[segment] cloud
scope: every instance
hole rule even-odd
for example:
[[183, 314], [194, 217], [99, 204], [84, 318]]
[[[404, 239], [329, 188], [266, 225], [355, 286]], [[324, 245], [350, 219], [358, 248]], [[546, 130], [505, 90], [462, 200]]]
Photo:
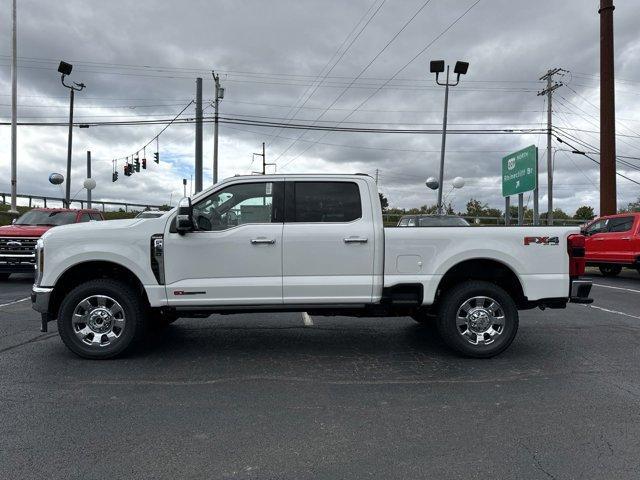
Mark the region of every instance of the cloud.
[[[171, 118], [195, 97], [195, 77], [204, 78], [204, 97], [209, 101], [214, 93], [210, 70], [218, 70], [227, 93], [220, 107], [223, 115], [251, 115], [310, 122], [339, 122], [348, 117], [344, 124], [439, 129], [442, 122], [443, 92], [428, 72], [429, 59], [469, 60], [471, 69], [450, 94], [449, 128], [543, 128], [546, 121], [544, 98], [536, 95], [543, 85], [538, 79], [548, 68], [562, 67], [572, 72], [561, 79], [568, 85], [557, 90], [553, 121], [567, 132], [597, 149], [600, 136], [582, 130], [598, 130], [599, 17], [596, 9], [579, 0], [526, 2], [507, 0], [482, 1], [394, 79], [353, 114], [355, 108], [472, 5], [472, 0], [432, 0], [350, 87], [346, 89], [422, 4], [421, 0], [385, 3], [317, 89], [315, 81], [340, 55], [339, 46], [372, 6], [375, 10], [382, 0], [337, 1], [182, 1], [47, 2], [23, 0], [18, 7], [20, 121], [67, 121], [69, 92], [61, 86], [56, 69], [60, 58], [75, 64], [71, 78], [88, 86], [76, 96], [76, 120], [99, 120]], [[252, 154], [267, 142], [267, 160], [283, 172], [379, 172], [380, 186], [393, 206], [410, 207], [434, 203], [437, 195], [424, 186], [425, 177], [438, 175], [440, 135], [420, 135], [307, 132], [222, 124], [220, 128], [220, 177], [253, 171]], [[80, 191], [84, 174], [86, 149], [92, 151], [95, 198], [159, 204], [181, 195], [183, 179], [193, 174], [194, 125], [173, 125], [160, 138], [161, 162], [136, 175], [111, 183], [112, 159], [132, 154], [161, 130], [160, 125], [94, 127], [74, 130], [72, 192]], [[540, 147], [540, 211], [546, 210], [546, 137], [542, 135], [448, 135], [447, 139], [445, 185], [455, 176], [465, 177], [467, 186], [451, 195], [455, 208], [462, 209], [471, 196], [500, 209], [504, 202], [500, 193], [500, 158], [531, 143]], [[635, 21], [640, 13], [640, 5], [628, 2], [615, 8], [618, 132], [618, 151], [621, 155], [640, 156], [638, 94], [635, 80], [640, 72], [640, 48]], [[47, 183], [48, 173], [65, 171], [67, 127], [20, 126], [18, 191], [24, 193], [59, 196], [59, 188]], [[584, 203], [598, 207], [598, 167], [586, 158], [561, 151], [555, 155], [554, 205], [571, 212]], [[0, 116], [7, 122], [10, 114], [9, 48], [0, 55]], [[0, 127], [0, 190], [9, 191], [9, 127]], [[211, 183], [212, 124], [204, 125], [205, 186]], [[637, 185], [618, 179], [618, 202], [621, 207], [638, 196]], [[620, 172], [640, 181], [640, 174], [632, 166], [619, 164]], [[10, 47], [9, 29], [0, 31], [1, 44]], [[8, 26], [6, 8], [0, 21]], [[194, 116], [193, 105], [184, 114]]]

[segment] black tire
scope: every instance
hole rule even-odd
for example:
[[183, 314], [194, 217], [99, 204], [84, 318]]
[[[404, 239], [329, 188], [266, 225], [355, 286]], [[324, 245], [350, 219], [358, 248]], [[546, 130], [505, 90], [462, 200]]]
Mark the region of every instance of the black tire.
[[[67, 294], [61, 303], [57, 322], [59, 334], [67, 347], [81, 357], [91, 359], [110, 359], [122, 354], [132, 347], [144, 334], [145, 326], [145, 310], [139, 297], [131, 286], [125, 283], [109, 279], [100, 279], [86, 282], [76, 287]], [[75, 310], [83, 300], [93, 296], [106, 296], [118, 303], [122, 310], [125, 321], [117, 340], [105, 345], [89, 345], [76, 335], [72, 318]]]
[[[488, 358], [498, 355], [511, 345], [518, 330], [519, 321], [518, 312], [515, 302], [505, 290], [492, 283], [484, 281], [466, 281], [455, 286], [445, 293], [441, 301], [437, 323], [439, 332], [445, 344], [457, 352], [463, 355], [476, 358]], [[485, 314], [486, 321], [494, 334], [486, 333], [476, 334], [470, 326], [463, 331], [464, 327], [459, 327], [458, 311], [466, 312], [463, 306], [468, 301], [476, 307], [466, 310], [467, 314], [477, 312], [481, 315]], [[479, 307], [479, 300], [471, 300], [479, 297], [486, 297], [495, 301], [501, 309], [495, 311], [502, 314], [502, 330], [498, 334], [498, 325], [491, 322], [493, 317], [487, 316], [485, 307]], [[486, 305], [490, 305], [490, 301], [486, 301]], [[472, 344], [473, 340], [478, 344]], [[480, 321], [485, 321], [482, 317]]]
[[622, 270], [622, 266], [618, 265], [613, 265], [609, 264], [607, 265], [603, 265], [599, 266], [599, 269], [602, 275], [606, 277], [614, 277], [618, 275], [619, 275]]
[[12, 273], [0, 273], [0, 281], [4, 281], [8, 280], [11, 274]]

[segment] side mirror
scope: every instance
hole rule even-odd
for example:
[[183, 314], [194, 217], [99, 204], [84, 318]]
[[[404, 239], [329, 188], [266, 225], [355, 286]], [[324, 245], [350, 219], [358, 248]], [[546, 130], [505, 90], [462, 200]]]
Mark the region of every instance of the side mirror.
[[586, 236], [588, 235], [586, 228], [581, 228], [580, 230], [580, 234]]
[[183, 197], [178, 204], [176, 220], [176, 229], [178, 233], [183, 234], [188, 232], [193, 231], [194, 227], [193, 216], [193, 212], [191, 200], [189, 197]]

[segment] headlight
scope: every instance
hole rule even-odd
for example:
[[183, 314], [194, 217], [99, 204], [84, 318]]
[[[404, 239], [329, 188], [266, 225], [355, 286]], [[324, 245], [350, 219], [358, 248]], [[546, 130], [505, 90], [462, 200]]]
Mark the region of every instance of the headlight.
[[35, 282], [36, 285], [40, 285], [41, 280], [44, 267], [44, 242], [41, 238], [36, 241], [35, 253], [36, 257], [35, 266], [36, 273]]

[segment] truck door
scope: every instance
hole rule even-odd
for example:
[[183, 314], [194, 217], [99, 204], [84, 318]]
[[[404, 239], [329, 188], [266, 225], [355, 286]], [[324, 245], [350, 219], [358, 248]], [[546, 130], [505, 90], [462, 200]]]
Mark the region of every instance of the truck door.
[[184, 234], [172, 233], [170, 226], [165, 234], [165, 280], [168, 302], [172, 306], [258, 305], [282, 303], [282, 278], [283, 182], [244, 181], [226, 186], [193, 204], [193, 214], [198, 230]]
[[585, 240], [586, 257], [587, 261], [602, 261], [605, 250], [604, 247], [605, 233], [607, 232], [608, 218], [603, 218], [596, 221], [587, 226], [586, 230], [587, 236]]
[[283, 296], [285, 304], [363, 303], [371, 301], [373, 276], [375, 241], [370, 195], [366, 182], [353, 180], [335, 181], [301, 181], [286, 181], [285, 194], [285, 221], [283, 237]]
[[603, 239], [600, 243], [603, 257], [613, 263], [633, 263], [635, 259], [634, 240], [632, 229], [634, 225], [634, 216], [630, 215], [629, 216], [613, 217], [609, 219], [607, 232], [602, 234]]

